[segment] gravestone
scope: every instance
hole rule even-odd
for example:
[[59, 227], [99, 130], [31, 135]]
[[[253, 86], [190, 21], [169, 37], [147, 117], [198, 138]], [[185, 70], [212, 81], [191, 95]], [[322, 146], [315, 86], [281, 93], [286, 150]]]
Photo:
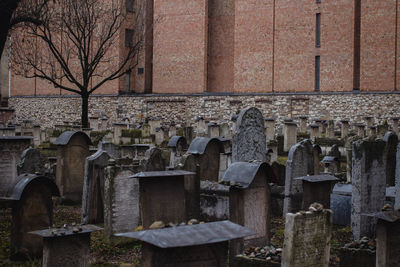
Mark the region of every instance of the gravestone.
[[357, 130], [357, 135], [362, 138], [366, 137], [365, 136], [365, 125], [361, 123], [355, 123], [354, 125]]
[[82, 207], [82, 223], [87, 224], [91, 223], [96, 224], [104, 222], [104, 175], [105, 177], [104, 169], [107, 165], [110, 158], [111, 158], [108, 153], [102, 150], [98, 150], [97, 152], [86, 159], [85, 163], [84, 182], [83, 186]]
[[207, 136], [207, 128], [206, 123], [203, 117], [200, 117], [196, 119], [196, 137], [203, 137]]
[[150, 119], [148, 122], [148, 123], [150, 127], [150, 134], [154, 135], [156, 131], [156, 127], [157, 128], [161, 126], [161, 122], [163, 122], [159, 119]]
[[68, 226], [65, 228], [53, 228], [31, 232], [29, 233], [43, 238], [43, 267], [62, 266], [90, 266], [90, 236], [91, 232], [101, 230], [102, 228], [92, 225], [84, 225], [82, 226]]
[[314, 170], [313, 149], [312, 143], [308, 140], [303, 140], [295, 145], [290, 149], [286, 166], [285, 183], [285, 195], [283, 212], [284, 216], [287, 213], [297, 211], [301, 208], [302, 196], [303, 192], [302, 187], [302, 182], [298, 180], [295, 180], [295, 178], [303, 176], [310, 175], [314, 174]]
[[163, 127], [157, 127], [155, 131], [155, 142], [157, 145], [161, 145], [163, 142], [168, 140], [168, 131]]
[[329, 120], [328, 123], [328, 125], [326, 131], [326, 138], [332, 138], [336, 137], [334, 135], [334, 122], [333, 120]]
[[178, 163], [178, 169], [184, 170], [196, 173], [196, 175], [185, 176], [184, 187], [185, 185], [185, 199], [186, 213], [189, 218], [199, 218], [200, 214], [200, 166], [198, 161], [198, 157], [192, 154], [186, 154], [182, 156], [180, 165]]
[[284, 267], [329, 267], [330, 251], [330, 243], [332, 231], [332, 211], [328, 210], [323, 210], [319, 212], [305, 212], [305, 214], [298, 213], [294, 214], [290, 213], [286, 215], [284, 238], [281, 266]]
[[396, 187], [395, 194], [395, 204], [394, 208], [397, 209], [400, 207], [400, 146], [399, 143], [397, 147], [396, 157], [396, 161], [395, 180], [395, 189]]
[[109, 155], [115, 159], [119, 158], [120, 157], [119, 154], [120, 154], [117, 146], [112, 143], [113, 142], [101, 141], [103, 142], [99, 142], [98, 149], [107, 152], [108, 154]]
[[83, 183], [84, 177], [85, 160], [90, 154], [88, 146], [92, 144], [90, 139], [84, 132], [68, 131], [61, 134], [56, 141], [57, 149], [57, 164], [56, 183], [60, 190], [62, 199], [80, 203], [82, 200]]
[[167, 160], [163, 158], [163, 154], [161, 149], [154, 147], [150, 147], [145, 153], [144, 159], [141, 165], [141, 171], [162, 171], [166, 169], [167, 164]]
[[385, 202], [386, 186], [386, 173], [385, 150], [385, 141], [378, 139], [376, 140], [360, 140], [353, 143], [352, 176], [352, 204], [351, 225], [354, 239], [357, 240], [364, 236], [374, 237], [375, 233], [376, 219], [362, 215], [366, 213], [374, 213], [380, 211]]
[[352, 176], [352, 165], [353, 149], [352, 147], [354, 142], [360, 139], [361, 138], [357, 136], [353, 136], [348, 138], [347, 139], [345, 144], [346, 154], [346, 176], [347, 182], [351, 182]]
[[259, 162], [236, 162], [231, 164], [225, 173], [221, 182], [226, 185], [230, 185], [229, 200], [229, 208], [230, 220], [246, 227], [254, 231], [256, 235], [246, 238], [243, 240], [232, 241], [230, 255], [238, 255], [246, 246], [259, 246], [264, 245], [269, 242], [270, 224], [270, 218], [271, 194], [268, 182], [268, 164]]
[[331, 199], [330, 208], [333, 212], [333, 220], [334, 224], [346, 226], [351, 224], [351, 204], [352, 192], [352, 188], [351, 184], [343, 184], [337, 183], [334, 187], [331, 195]]
[[220, 125], [219, 125], [214, 122], [210, 122], [208, 125], [208, 137], [210, 138], [219, 137], [220, 135]]
[[222, 123], [220, 127], [220, 136], [224, 138], [232, 138], [232, 133], [230, 125], [227, 123]]
[[311, 124], [309, 125], [311, 130], [310, 134], [310, 138], [311, 140], [315, 140], [316, 138], [320, 137], [320, 133], [319, 128], [321, 127], [317, 124]]
[[187, 141], [189, 143], [193, 140], [194, 136], [194, 130], [192, 126], [185, 126], [183, 129], [183, 136]]
[[319, 145], [315, 144], [313, 144], [312, 147], [313, 161], [314, 171], [314, 175], [316, 175], [320, 173], [320, 156], [322, 153], [321, 147]]
[[114, 123], [113, 125], [114, 129], [113, 134], [113, 143], [116, 144], [120, 144], [121, 142], [122, 130], [128, 128], [128, 125], [124, 123]]
[[232, 162], [244, 162], [254, 160], [258, 160], [264, 162], [266, 161], [266, 156], [265, 152], [266, 144], [266, 138], [264, 130], [264, 120], [261, 112], [257, 108], [252, 107], [244, 109], [240, 113], [237, 122], [236, 127], [233, 134], [232, 153]]
[[17, 166], [18, 174], [19, 175], [24, 173], [37, 174], [41, 174], [43, 175], [48, 174], [48, 169], [47, 171], [45, 164], [49, 164], [47, 159], [42, 155], [38, 149], [31, 148], [27, 148], [29, 149], [24, 150], [21, 155], [21, 158]]
[[302, 133], [306, 133], [307, 131], [307, 126], [308, 116], [299, 116], [300, 124], [299, 131]]
[[179, 161], [184, 152], [187, 148], [187, 145], [186, 140], [184, 137], [180, 136], [172, 136], [168, 143], [168, 147], [171, 153], [169, 162], [169, 166], [173, 168]]
[[385, 151], [385, 157], [387, 162], [386, 165], [386, 185], [389, 186], [394, 186], [395, 184], [395, 180], [396, 160], [396, 156], [398, 141], [398, 136], [393, 132], [387, 132], [384, 137], [383, 140], [384, 140], [386, 144]]
[[349, 120], [345, 119], [340, 121], [342, 123], [341, 128], [341, 138], [343, 139], [347, 137], [349, 132]]
[[399, 133], [399, 120], [400, 118], [399, 117], [395, 117], [393, 118], [392, 119], [393, 123], [392, 124], [392, 128], [394, 132], [398, 135]]
[[264, 123], [266, 139], [267, 141], [274, 140], [275, 138], [275, 119], [271, 118], [265, 118]]
[[297, 134], [296, 130], [297, 128], [297, 124], [293, 122], [285, 122], [284, 125], [284, 152], [288, 152], [292, 146], [296, 144]]
[[99, 129], [99, 118], [94, 116], [92, 116], [88, 118], [89, 120], [89, 125], [94, 131], [98, 131]]
[[131, 170], [131, 166], [121, 166], [116, 164], [114, 159], [110, 159], [105, 172], [106, 172], [104, 188], [104, 226], [106, 235], [109, 239], [113, 233], [131, 231], [137, 228], [140, 221], [139, 198], [139, 182], [135, 179], [128, 178], [135, 173]]
[[220, 153], [223, 152], [223, 147], [220, 140], [216, 138], [196, 137], [192, 142], [189, 147], [187, 153], [194, 155], [197, 159], [197, 162], [200, 166], [200, 180], [207, 180], [211, 181], [218, 182], [219, 171], [220, 163]]
[[12, 183], [13, 185], [18, 175], [17, 165], [20, 161], [21, 155], [24, 150], [30, 147], [32, 143], [32, 137], [16, 136], [9, 137], [0, 137], [0, 195], [4, 195]]

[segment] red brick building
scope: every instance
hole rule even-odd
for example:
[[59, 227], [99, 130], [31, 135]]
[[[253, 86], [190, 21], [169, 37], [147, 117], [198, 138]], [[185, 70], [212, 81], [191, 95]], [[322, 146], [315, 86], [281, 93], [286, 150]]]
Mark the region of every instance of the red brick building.
[[[95, 93], [102, 94], [116, 94], [128, 91], [132, 93], [199, 93], [210, 92], [215, 93], [230, 92], [235, 93], [306, 92], [321, 91], [325, 92], [368, 91], [395, 91], [399, 86], [398, 56], [399, 44], [398, 40], [399, 8], [397, 0], [308, 0], [193, 0], [189, 1], [175, 0], [137, 0], [144, 1], [145, 7], [143, 11], [146, 19], [144, 30], [144, 44], [136, 70], [115, 81], [106, 84]], [[33, 95], [60, 94], [60, 90], [52, 88], [48, 83], [37, 80], [30, 80], [11, 74], [10, 92], [12, 96], [23, 95]], [[120, 46], [116, 51], [123, 54], [125, 34], [136, 27], [127, 22], [121, 33]]]

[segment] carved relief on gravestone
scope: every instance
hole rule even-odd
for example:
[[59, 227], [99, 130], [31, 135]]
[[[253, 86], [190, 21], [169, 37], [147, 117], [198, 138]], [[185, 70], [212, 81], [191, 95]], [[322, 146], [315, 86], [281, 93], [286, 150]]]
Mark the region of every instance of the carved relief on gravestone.
[[395, 184], [395, 180], [396, 160], [396, 156], [398, 141], [398, 136], [393, 132], [387, 132], [384, 137], [383, 140], [384, 140], [386, 144], [385, 151], [385, 157], [387, 162], [386, 165], [386, 182], [387, 186], [394, 186]]
[[264, 130], [264, 119], [262, 114], [257, 108], [252, 107], [244, 109], [240, 112], [234, 132], [233, 136], [232, 153], [232, 161], [234, 162], [258, 160], [264, 162], [265, 162], [266, 158], [265, 147], [266, 149], [266, 138]]
[[312, 143], [308, 140], [304, 140], [292, 146], [289, 152], [288, 159], [286, 166], [285, 181], [285, 195], [283, 213], [284, 214], [297, 211], [301, 208], [302, 196], [303, 191], [302, 186], [302, 182], [299, 180], [295, 180], [295, 178], [303, 176], [310, 175], [314, 174], [314, 162], [313, 147]]
[[83, 190], [82, 203], [82, 223], [88, 224], [91, 223], [100, 223], [104, 222], [104, 178], [105, 174], [104, 169], [107, 165], [110, 158], [111, 158], [108, 153], [102, 150], [98, 150], [96, 153], [87, 158], [86, 158]]
[[374, 237], [375, 233], [376, 219], [363, 215], [369, 213], [374, 213], [380, 211], [385, 203], [386, 185], [386, 172], [385, 149], [386, 143], [380, 139], [375, 140], [360, 140], [353, 143], [352, 179], [352, 199], [351, 226], [354, 239], [357, 240], [364, 236]]

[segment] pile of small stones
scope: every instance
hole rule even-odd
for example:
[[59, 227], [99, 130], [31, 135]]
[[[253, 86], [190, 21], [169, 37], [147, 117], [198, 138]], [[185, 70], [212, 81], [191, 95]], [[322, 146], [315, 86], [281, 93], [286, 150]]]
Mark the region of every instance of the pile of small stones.
[[[170, 222], [171, 223], [166, 224], [162, 221], [156, 221], [152, 223], [149, 227], [149, 229], [160, 229], [170, 227], [182, 226], [187, 225], [204, 224], [203, 220], [199, 222], [197, 219], [192, 219], [186, 222], [183, 222], [179, 224]], [[138, 226], [135, 231], [140, 231], [144, 230], [143, 227], [144, 226]]]
[[78, 226], [76, 223], [72, 223], [69, 227], [67, 224], [65, 224], [61, 227], [56, 227], [54, 224], [51, 233], [53, 236], [57, 236], [61, 235], [62, 236], [66, 234], [66, 231], [71, 230], [72, 230], [72, 233], [78, 233], [82, 231], [82, 225], [78, 224]]
[[272, 245], [268, 246], [268, 245], [264, 247], [255, 247], [251, 246], [245, 249], [243, 255], [237, 255], [240, 256], [244, 256], [250, 258], [254, 258], [268, 261], [281, 262], [281, 260], [282, 248], [276, 248]]
[[376, 243], [374, 239], [371, 239], [365, 236], [366, 237], [361, 238], [360, 240], [354, 241], [345, 245], [344, 247], [346, 248], [363, 249], [368, 249], [374, 251], [376, 250]]

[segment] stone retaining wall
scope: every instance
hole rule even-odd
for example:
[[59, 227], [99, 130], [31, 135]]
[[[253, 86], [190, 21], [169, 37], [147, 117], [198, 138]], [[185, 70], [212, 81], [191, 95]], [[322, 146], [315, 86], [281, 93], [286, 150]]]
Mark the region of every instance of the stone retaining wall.
[[[245, 107], [254, 106], [260, 109], [265, 117], [275, 117], [279, 123], [285, 118], [290, 117], [295, 118], [300, 115], [308, 115], [310, 119], [315, 117], [337, 120], [348, 118], [353, 122], [361, 122], [364, 116], [369, 115], [375, 117], [375, 125], [393, 117], [400, 117], [399, 100], [400, 102], [400, 93], [307, 93], [305, 94], [245, 94], [213, 95], [209, 94], [193, 95], [149, 95], [127, 96], [94, 96], [90, 98], [89, 109], [90, 116], [106, 115], [109, 119], [108, 123], [110, 127], [115, 122], [121, 122], [125, 117], [129, 119], [130, 123], [135, 123], [146, 117], [152, 118], [156, 117], [162, 119], [163, 123], [173, 122], [181, 124], [187, 121], [193, 122], [199, 116], [212, 120], [229, 120], [233, 114]], [[80, 97], [70, 96], [50, 97], [13, 97], [9, 99], [9, 107], [15, 109], [15, 118], [17, 122], [26, 119], [32, 119], [43, 127], [51, 127], [57, 124], [61, 124], [65, 121], [80, 121]]]

